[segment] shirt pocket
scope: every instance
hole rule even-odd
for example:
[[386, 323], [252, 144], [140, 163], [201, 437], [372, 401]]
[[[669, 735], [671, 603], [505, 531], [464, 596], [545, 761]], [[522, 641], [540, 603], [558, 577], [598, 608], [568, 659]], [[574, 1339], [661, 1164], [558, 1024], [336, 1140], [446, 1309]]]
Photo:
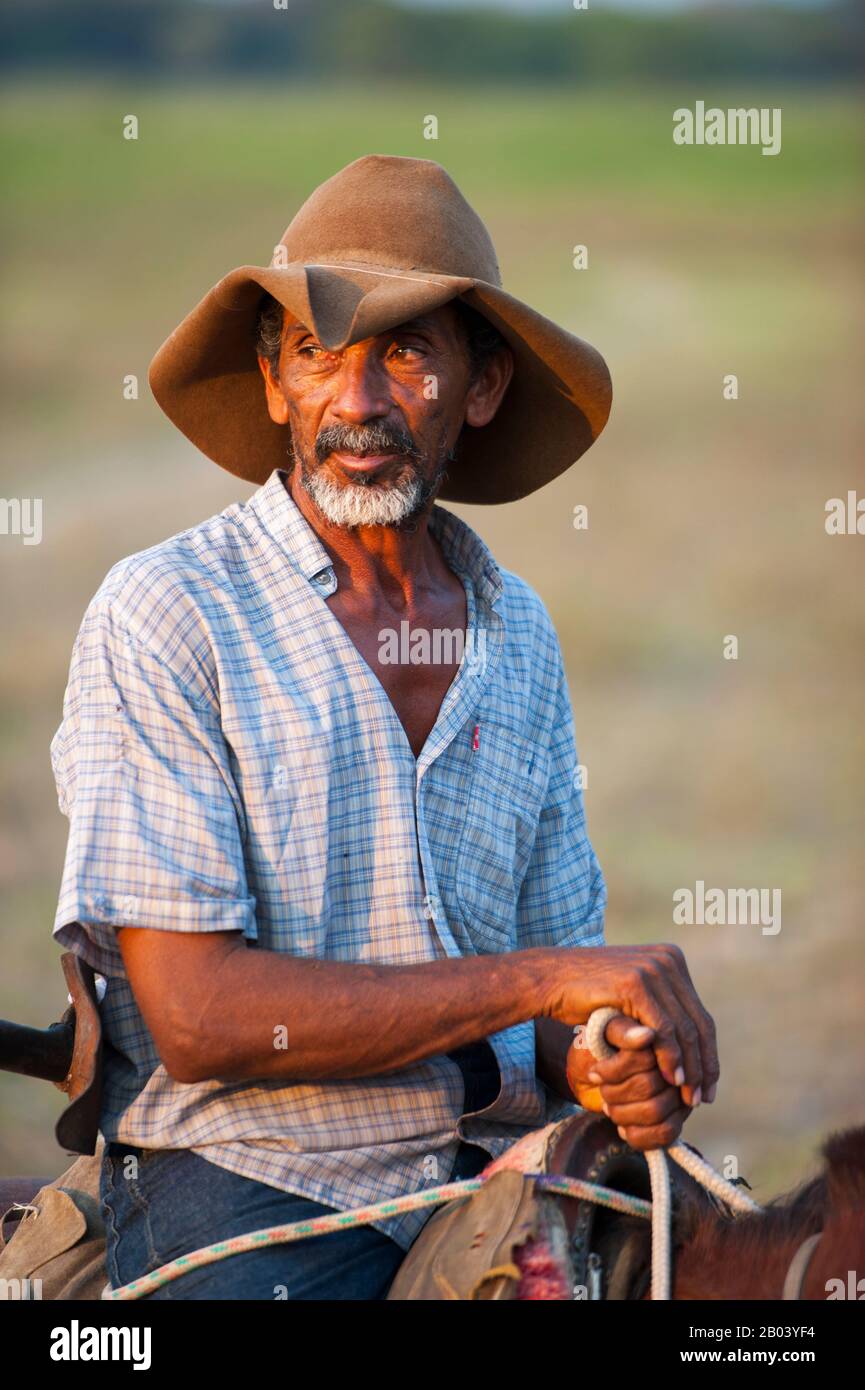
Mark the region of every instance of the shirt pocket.
[[457, 858], [456, 897], [468, 932], [482, 950], [502, 951], [514, 948], [516, 908], [519, 893], [532, 853], [549, 778], [549, 757], [546, 750], [503, 725], [481, 722], [478, 747], [470, 756], [470, 771], [464, 819]]

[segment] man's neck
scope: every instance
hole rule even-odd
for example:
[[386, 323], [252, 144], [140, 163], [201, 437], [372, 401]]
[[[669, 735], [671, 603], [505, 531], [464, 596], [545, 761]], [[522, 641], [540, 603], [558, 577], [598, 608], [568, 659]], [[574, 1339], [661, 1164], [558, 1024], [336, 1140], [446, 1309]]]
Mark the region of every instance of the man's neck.
[[316, 533], [332, 559], [339, 586], [374, 606], [383, 601], [396, 610], [418, 608], [425, 598], [452, 579], [438, 543], [429, 531], [429, 518], [435, 499], [431, 500], [412, 528], [403, 530], [392, 526], [364, 526], [349, 528], [336, 525], [323, 516], [299, 480], [296, 468], [287, 480], [288, 491], [301, 513]]

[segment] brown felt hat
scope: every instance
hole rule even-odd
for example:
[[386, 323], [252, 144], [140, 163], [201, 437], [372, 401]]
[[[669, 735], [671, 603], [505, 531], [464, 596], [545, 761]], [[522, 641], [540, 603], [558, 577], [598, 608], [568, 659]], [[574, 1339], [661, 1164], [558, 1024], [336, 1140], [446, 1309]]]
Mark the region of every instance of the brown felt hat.
[[481, 428], [464, 427], [457, 454], [438, 497], [466, 503], [499, 503], [522, 498], [561, 474], [595, 441], [606, 423], [611, 405], [611, 380], [605, 361], [595, 349], [504, 291], [490, 233], [443, 168], [433, 161], [371, 154], [355, 161], [314, 190], [283, 235], [269, 267], [242, 265], [220, 280], [163, 344], [151, 363], [149, 378], [154, 397], [173, 423], [214, 462], [245, 480], [262, 484], [276, 467], [286, 467], [286, 427], [270, 421], [254, 345], [254, 325], [263, 290], [271, 294], [329, 350], [341, 350], [459, 297], [488, 319], [508, 342], [516, 358], [513, 378], [494, 421]]

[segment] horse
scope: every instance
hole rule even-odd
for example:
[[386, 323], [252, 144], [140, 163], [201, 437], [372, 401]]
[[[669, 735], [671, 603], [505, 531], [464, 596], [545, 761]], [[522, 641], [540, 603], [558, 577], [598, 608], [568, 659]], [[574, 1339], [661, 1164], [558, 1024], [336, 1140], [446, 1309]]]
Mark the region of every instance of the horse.
[[[643, 1301], [652, 1298], [652, 1234], [646, 1212], [652, 1194], [646, 1157], [623, 1142], [605, 1116], [584, 1112], [525, 1139], [484, 1170], [482, 1189], [440, 1210], [430, 1219], [401, 1266], [388, 1297], [396, 1300], [474, 1299]], [[865, 1297], [865, 1237], [865, 1125], [833, 1133], [822, 1145], [823, 1172], [762, 1206], [741, 1212], [671, 1162], [671, 1300], [821, 1300]], [[574, 1196], [551, 1184], [562, 1177], [580, 1186]], [[620, 1209], [596, 1204], [621, 1195]], [[702, 1161], [699, 1151], [687, 1144], [682, 1147]]]
[[731, 1219], [689, 1203], [680, 1214], [672, 1296], [676, 1300], [780, 1300], [786, 1276], [797, 1253], [812, 1236], [814, 1240], [795, 1295], [800, 1300], [865, 1299], [865, 1125], [833, 1133], [820, 1147], [825, 1171], [771, 1201], [760, 1211]]

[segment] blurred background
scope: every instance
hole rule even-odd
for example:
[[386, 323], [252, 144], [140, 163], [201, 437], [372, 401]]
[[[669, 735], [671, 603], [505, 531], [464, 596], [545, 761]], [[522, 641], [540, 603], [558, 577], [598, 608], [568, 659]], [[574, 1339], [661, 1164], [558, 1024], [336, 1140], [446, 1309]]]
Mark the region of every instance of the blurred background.
[[[188, 446], [150, 399], [145, 374], [155, 349], [216, 280], [239, 263], [269, 264], [273, 245], [314, 185], [369, 151], [432, 158], [444, 164], [493, 231], [507, 288], [600, 347], [611, 367], [616, 398], [607, 432], [576, 468], [526, 501], [498, 508], [457, 508], [508, 566], [537, 588], [556, 622], [567, 660], [592, 839], [609, 882], [609, 943], [678, 940], [720, 1034], [722, 1077], [715, 1104], [698, 1109], [685, 1134], [717, 1165], [731, 1155], [763, 1199], [812, 1172], [826, 1132], [863, 1121], [863, 537], [826, 535], [825, 501], [864, 489], [861, 368], [862, 30], [853, 5], [613, 5], [557, 3], [289, 3], [277, 10], [270, 0], [18, 0], [1, 19], [5, 430], [0, 496], [43, 498], [42, 543], [0, 534], [0, 1015], [44, 1027], [66, 1007], [58, 954], [51, 933], [66, 837], [49, 761], [73, 643], [85, 607], [113, 562], [203, 519], [251, 491]], [[64, 1098], [51, 1085], [0, 1074], [0, 1172], [56, 1175], [69, 1165], [52, 1134]], [[675, 147], [671, 113], [696, 104], [782, 108], [782, 153], [765, 158], [758, 147]], [[673, 894], [702, 878], [707, 886], [782, 889], [782, 931], [770, 937], [755, 926], [673, 926]], [[739, 660], [722, 659], [725, 635], [739, 637]], [[738, 376], [739, 400], [723, 399], [723, 378]], [[589, 529], [573, 529], [575, 505], [589, 507]], [[126, 375], [138, 376], [140, 399], [124, 400]], [[575, 245], [588, 246], [588, 269], [573, 269]], [[139, 118], [139, 139], [122, 138], [128, 114]], [[438, 117], [438, 140], [423, 139], [426, 116]]]

